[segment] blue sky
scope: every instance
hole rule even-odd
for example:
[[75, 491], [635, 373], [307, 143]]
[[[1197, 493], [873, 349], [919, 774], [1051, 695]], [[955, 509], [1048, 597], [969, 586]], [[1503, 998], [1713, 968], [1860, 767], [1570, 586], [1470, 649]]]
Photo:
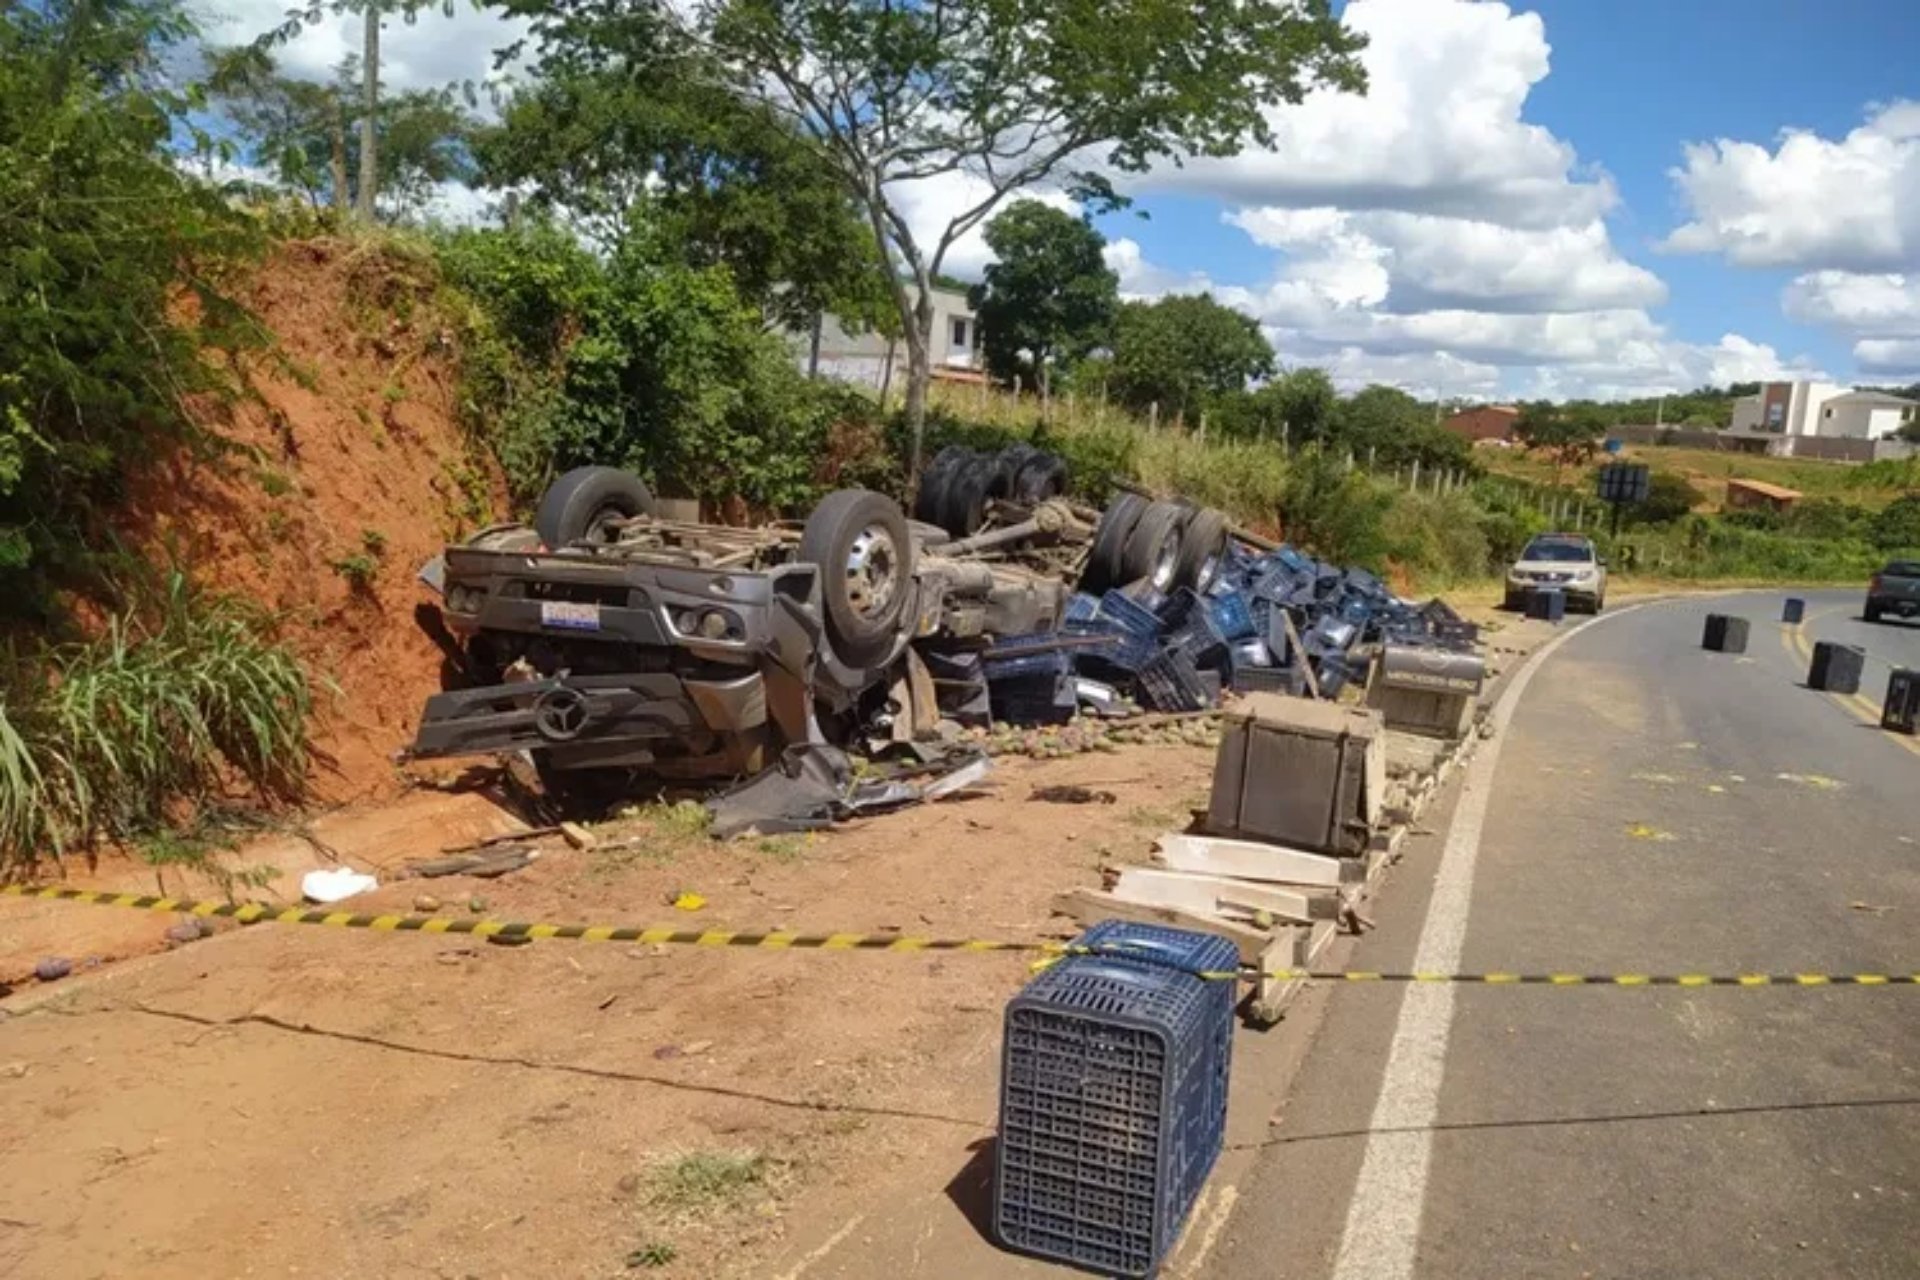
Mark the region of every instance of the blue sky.
[[[1346, 387], [1379, 381], [1460, 398], [1642, 394], [1760, 378], [1825, 375], [1844, 382], [1899, 383], [1920, 379], [1920, 0], [1346, 0], [1343, 19], [1370, 35], [1368, 96], [1320, 94], [1270, 113], [1278, 149], [1157, 169], [1128, 183], [1137, 211], [1100, 218], [1124, 292], [1137, 298], [1204, 289], [1259, 319], [1285, 363], [1323, 365]], [[387, 82], [406, 88], [488, 75], [493, 51], [521, 32], [495, 13], [460, 9], [387, 28]], [[285, 50], [285, 69], [320, 79], [358, 42], [357, 20], [328, 18]], [[967, 199], [968, 178], [952, 175], [894, 192], [925, 243]], [[279, 20], [287, 0], [210, 0], [213, 38], [244, 40]], [[975, 276], [988, 256], [978, 234], [958, 244], [948, 269]], [[477, 193], [446, 190], [442, 213], [473, 217], [486, 203]]]

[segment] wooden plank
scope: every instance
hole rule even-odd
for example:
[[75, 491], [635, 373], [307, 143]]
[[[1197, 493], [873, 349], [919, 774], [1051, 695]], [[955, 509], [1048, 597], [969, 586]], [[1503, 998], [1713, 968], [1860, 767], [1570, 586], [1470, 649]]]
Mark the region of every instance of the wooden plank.
[[1309, 695], [1316, 700], [1320, 698], [1318, 683], [1311, 661], [1303, 650], [1298, 632], [1288, 612], [1282, 608], [1284, 631], [1288, 643], [1290, 659], [1302, 664], [1305, 681]]
[[1248, 881], [1170, 870], [1133, 867], [1123, 870], [1112, 891], [1116, 896], [1150, 905], [1167, 906], [1198, 913], [1248, 914], [1264, 911], [1277, 918], [1297, 922], [1334, 918], [1338, 908], [1337, 895], [1321, 888], [1281, 889]]
[[1348, 878], [1348, 861], [1275, 844], [1224, 838], [1171, 833], [1161, 836], [1156, 844], [1161, 860], [1171, 869], [1251, 880], [1329, 887], [1336, 887]]
[[1203, 932], [1226, 938], [1238, 947], [1241, 963], [1256, 964], [1273, 938], [1268, 932], [1246, 924], [1174, 908], [1153, 906], [1125, 900], [1101, 891], [1078, 889], [1056, 895], [1052, 902], [1053, 912], [1071, 917], [1082, 926], [1090, 926], [1105, 920], [1115, 919], [1147, 924], [1157, 924]]

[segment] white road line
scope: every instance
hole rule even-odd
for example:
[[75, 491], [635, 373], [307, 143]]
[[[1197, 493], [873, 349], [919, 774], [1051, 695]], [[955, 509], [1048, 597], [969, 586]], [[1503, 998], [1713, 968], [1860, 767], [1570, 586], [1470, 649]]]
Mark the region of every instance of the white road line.
[[[1409, 1280], [1413, 1275], [1431, 1151], [1431, 1126], [1435, 1122], [1456, 989], [1452, 984], [1413, 984], [1405, 990], [1362, 1165], [1351, 1203], [1332, 1280]], [[1555, 638], [1529, 658], [1492, 712], [1493, 737], [1471, 762], [1463, 780], [1463, 790], [1443, 852], [1412, 968], [1422, 972], [1454, 972], [1459, 968], [1470, 907], [1475, 866], [1494, 775], [1514, 710], [1537, 669], [1560, 645], [1588, 628], [1644, 607], [1635, 604], [1604, 615]]]

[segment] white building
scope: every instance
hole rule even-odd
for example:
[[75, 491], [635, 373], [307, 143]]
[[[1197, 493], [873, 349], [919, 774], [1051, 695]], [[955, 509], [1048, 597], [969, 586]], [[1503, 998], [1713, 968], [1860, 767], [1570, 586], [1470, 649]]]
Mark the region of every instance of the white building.
[[1855, 391], [1826, 400], [1821, 406], [1816, 434], [1825, 437], [1877, 440], [1894, 435], [1915, 421], [1920, 403], [1881, 392]]
[[1853, 394], [1848, 387], [1822, 382], [1796, 381], [1765, 383], [1755, 395], [1741, 398], [1735, 402], [1730, 429], [1737, 434], [1776, 436], [1820, 436], [1821, 412], [1829, 400]]
[[[905, 383], [908, 356], [904, 341], [892, 342], [879, 333], [848, 333], [833, 316], [824, 316], [819, 326], [818, 370], [821, 375], [878, 389], [890, 386], [897, 392]], [[982, 381], [978, 323], [964, 293], [936, 288], [932, 293], [934, 316], [930, 357], [935, 378], [969, 381]], [[800, 367], [805, 371], [814, 365], [813, 334], [789, 334]]]

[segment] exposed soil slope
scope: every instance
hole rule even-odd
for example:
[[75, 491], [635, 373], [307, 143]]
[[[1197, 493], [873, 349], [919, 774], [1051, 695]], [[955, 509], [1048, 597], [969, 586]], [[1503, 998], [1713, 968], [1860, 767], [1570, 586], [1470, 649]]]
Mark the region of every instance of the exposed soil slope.
[[183, 565], [202, 585], [251, 597], [282, 619], [283, 637], [307, 660], [320, 688], [314, 795], [324, 803], [369, 798], [398, 788], [390, 754], [409, 739], [424, 697], [439, 688], [440, 654], [413, 621], [413, 608], [426, 597], [414, 574], [448, 540], [484, 522], [505, 504], [498, 470], [470, 444], [458, 424], [455, 333], [436, 311], [432, 267], [381, 244], [324, 239], [283, 244], [271, 254], [240, 298], [266, 325], [279, 344], [274, 355], [249, 360], [243, 374], [253, 393], [231, 407], [208, 407], [206, 426], [228, 445], [211, 458], [182, 453], [141, 480], [126, 513], [133, 541]]

